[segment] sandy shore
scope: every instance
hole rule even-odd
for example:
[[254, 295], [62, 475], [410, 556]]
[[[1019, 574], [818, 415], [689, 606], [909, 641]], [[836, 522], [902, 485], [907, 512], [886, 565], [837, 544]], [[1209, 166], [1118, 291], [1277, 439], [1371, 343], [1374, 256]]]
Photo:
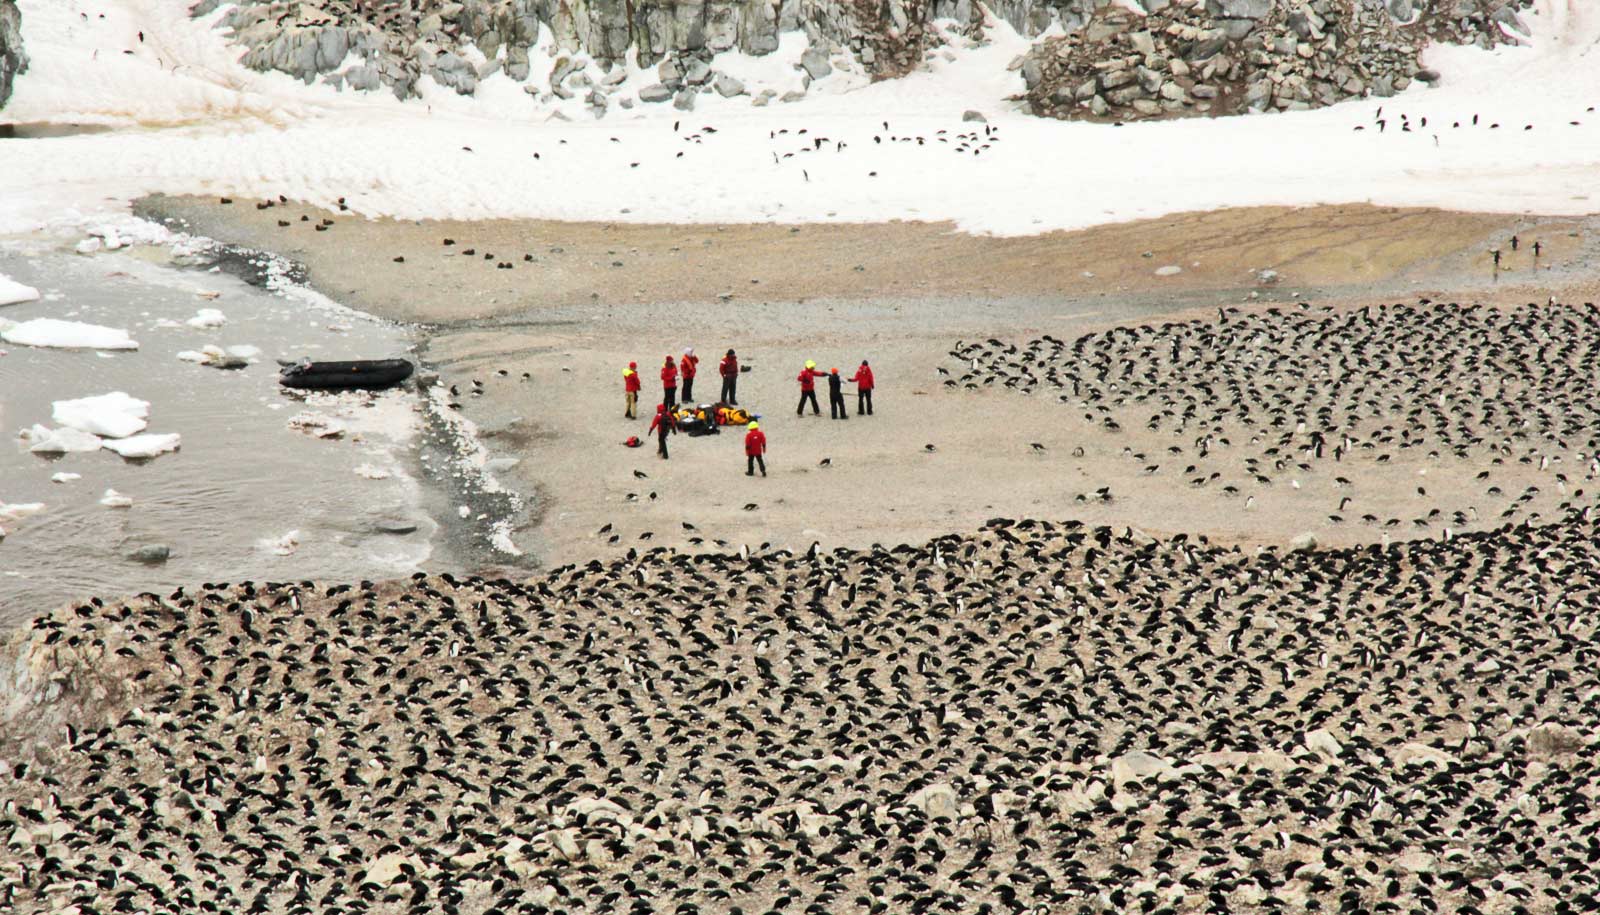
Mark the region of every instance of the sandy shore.
[[[349, 305], [422, 325], [422, 359], [462, 394], [453, 401], [478, 426], [491, 453], [521, 461], [503, 477], [536, 506], [513, 538], [532, 561], [559, 565], [633, 547], [762, 544], [794, 548], [916, 541], [997, 517], [1065, 517], [1150, 531], [1203, 533], [1229, 542], [1282, 543], [1308, 531], [1328, 543], [1358, 543], [1417, 533], [1327, 521], [1343, 497], [1326, 478], [1264, 492], [1251, 502], [1193, 490], [1176, 467], [1150, 475], [1131, 454], [1157, 453], [1170, 442], [1134, 427], [1107, 434], [1048, 397], [945, 387], [956, 341], [1075, 336], [1123, 323], [1213, 317], [1221, 305], [1261, 309], [1302, 299], [1341, 306], [1430, 298], [1508, 304], [1544, 299], [1556, 289], [1572, 300], [1593, 299], [1593, 227], [1579, 222], [1355, 207], [1226, 211], [1022, 239], [978, 238], [931, 225], [678, 227], [533, 223], [423, 224], [359, 220], [288, 205], [259, 209], [251, 202], [158, 199], [143, 206], [224, 241], [269, 248], [303, 260], [314, 285]], [[662, 356], [689, 345], [703, 358], [697, 400], [716, 395], [715, 361], [731, 346], [752, 370], [741, 378], [740, 402], [763, 416], [770, 448], [770, 478], [745, 478], [740, 435], [672, 439], [670, 461], [620, 443], [645, 432]], [[1427, 512], [1484, 512], [1461, 486], [1477, 465], [1445, 458], [1415, 467], [1405, 458], [1365, 468], [1362, 513], [1408, 519]], [[796, 373], [807, 358], [848, 375], [869, 358], [879, 381], [875, 416], [839, 421], [811, 416], [796, 418]], [[621, 368], [637, 360], [647, 381], [640, 421], [622, 418]], [[1513, 234], [1544, 242], [1537, 266], [1526, 247], [1512, 255], [1506, 240]], [[1501, 246], [1507, 270], [1494, 277], [1486, 251]], [[1432, 496], [1415, 495], [1418, 471], [1433, 475]], [[1277, 284], [1255, 283], [1251, 270], [1279, 270]], [[1158, 277], [1155, 269], [1176, 261], [1184, 272]], [[513, 262], [517, 270], [496, 269], [485, 253]]]

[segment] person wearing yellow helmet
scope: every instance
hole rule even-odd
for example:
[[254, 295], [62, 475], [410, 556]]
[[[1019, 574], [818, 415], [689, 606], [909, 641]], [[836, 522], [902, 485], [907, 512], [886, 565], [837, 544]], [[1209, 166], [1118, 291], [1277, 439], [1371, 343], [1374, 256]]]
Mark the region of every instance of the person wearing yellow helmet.
[[636, 362], [630, 362], [628, 368], [623, 370], [623, 376], [625, 388], [625, 419], [637, 419], [636, 412], [637, 399], [641, 386]]
[[744, 442], [747, 459], [747, 476], [753, 476], [755, 470], [758, 465], [764, 478], [767, 474], [764, 459], [764, 453], [767, 445], [764, 433], [760, 431], [759, 422], [751, 421], [747, 426], [747, 434]]
[[804, 370], [796, 377], [800, 385], [801, 396], [797, 411], [797, 416], [803, 415], [804, 407], [808, 401], [812, 406], [814, 415], [821, 415], [815, 391], [815, 379], [821, 377], [824, 373], [817, 371], [815, 362], [807, 359]]

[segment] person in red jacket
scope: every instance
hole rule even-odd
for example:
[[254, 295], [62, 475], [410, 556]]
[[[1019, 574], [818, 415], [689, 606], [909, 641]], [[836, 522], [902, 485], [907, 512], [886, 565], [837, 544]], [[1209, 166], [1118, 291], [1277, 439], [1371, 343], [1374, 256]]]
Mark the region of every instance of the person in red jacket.
[[664, 391], [664, 407], [676, 407], [677, 400], [678, 372], [676, 364], [672, 356], [667, 355], [660, 373]]
[[677, 423], [674, 411], [665, 404], [659, 404], [648, 431], [657, 433], [658, 441], [658, 456], [664, 459], [668, 459], [667, 436], [677, 430]]
[[623, 371], [625, 390], [625, 418], [636, 419], [637, 396], [641, 389], [641, 385], [636, 362], [630, 362], [628, 368]]
[[797, 416], [803, 415], [803, 410], [808, 400], [812, 407], [814, 415], [820, 416], [820, 410], [815, 391], [815, 379], [827, 374], [816, 370], [816, 362], [807, 360], [804, 368], [797, 377], [801, 392], [800, 401], [797, 407]]
[[719, 371], [722, 381], [721, 393], [719, 399], [724, 403], [731, 406], [737, 406], [736, 393], [736, 386], [740, 370], [737, 358], [733, 349], [729, 349], [719, 364]]
[[760, 431], [758, 422], [752, 421], [747, 425], [748, 431], [745, 440], [745, 451], [747, 458], [747, 470], [746, 475], [753, 476], [755, 468], [759, 465], [763, 478], [767, 475], [763, 456], [766, 449], [766, 436]]
[[863, 414], [863, 409], [866, 415], [872, 415], [872, 393], [874, 386], [873, 374], [867, 360], [863, 360], [854, 376], [850, 380], [858, 384], [858, 416]]
[[698, 358], [691, 347], [685, 349], [679, 364], [679, 371], [682, 381], [682, 399], [685, 404], [693, 405], [693, 383], [697, 372]]

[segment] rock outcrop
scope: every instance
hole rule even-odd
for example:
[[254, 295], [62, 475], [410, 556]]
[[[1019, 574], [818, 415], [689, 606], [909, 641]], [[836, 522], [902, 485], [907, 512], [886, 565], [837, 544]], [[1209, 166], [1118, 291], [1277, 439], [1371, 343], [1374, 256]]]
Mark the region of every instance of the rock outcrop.
[[28, 59], [24, 53], [20, 28], [21, 15], [13, 0], [0, 0], [0, 107], [4, 106], [10, 97], [15, 76], [25, 71], [28, 65]]
[[[724, 50], [763, 55], [778, 49], [781, 32], [805, 31], [825, 64], [829, 51], [849, 52], [873, 75], [898, 76], [921, 62], [928, 21], [941, 15], [972, 20], [976, 8], [967, 0], [937, 5], [926, 0], [891, 0], [883, 4], [857, 0], [787, 0], [781, 4], [744, 0], [714, 0], [704, 3], [610, 0], [573, 4], [544, 0], [424, 0], [410, 4], [325, 0], [321, 3], [243, 0], [219, 22], [246, 51], [242, 62], [253, 69], [282, 71], [309, 82], [318, 79], [363, 90], [386, 86], [403, 98], [414, 94], [416, 81], [424, 74], [463, 94], [471, 94], [480, 80], [501, 69], [515, 80], [526, 80], [552, 37], [557, 56], [549, 83], [555, 94], [589, 89], [565, 82], [580, 54], [608, 74], [635, 53], [640, 67], [661, 64], [677, 72], [661, 81], [676, 94], [682, 90], [671, 81]], [[204, 0], [191, 9], [195, 16], [208, 15], [221, 6], [220, 0]], [[816, 70], [808, 64], [807, 75], [816, 79]]]
[[1019, 65], [1027, 88], [1025, 98], [1033, 113], [1058, 118], [1088, 118], [1124, 121], [1196, 114], [1224, 114], [1323, 107], [1352, 97], [1393, 95], [1416, 81], [1433, 83], [1439, 76], [1421, 67], [1420, 54], [1430, 42], [1471, 43], [1489, 48], [1524, 30], [1515, 13], [1525, 3], [1502, 0], [1451, 0], [1421, 8], [1406, 0], [1212, 0], [1168, 5], [1157, 0], [1146, 15], [1116, 5], [1098, 10], [1080, 30], [1038, 42]]
[[[422, 76], [467, 95], [491, 74], [501, 71], [544, 100], [583, 97], [595, 115], [605, 114], [626, 75], [625, 62], [657, 68], [659, 80], [617, 99], [622, 105], [668, 102], [688, 110], [701, 92], [747, 95], [744, 84], [710, 67], [716, 54], [730, 50], [758, 56], [778, 50], [782, 32], [804, 32], [809, 43], [786, 101], [843, 63], [879, 79], [902, 75], [921, 65], [948, 23], [976, 37], [986, 10], [970, 0], [812, 0], [683, 2], [603, 0], [574, 4], [545, 0], [428, 0], [369, 2], [362, 0], [240, 0], [219, 22], [245, 50], [245, 65], [362, 90], [387, 88], [403, 99], [413, 95]], [[1054, 117], [1118, 120], [1318, 107], [1369, 94], [1384, 96], [1438, 77], [1420, 66], [1420, 52], [1432, 40], [1492, 46], [1526, 31], [1516, 13], [1531, 0], [1177, 0], [996, 0], [987, 10], [1029, 37], [1060, 26], [1014, 63], [1025, 85], [1024, 99], [1034, 113]], [[213, 13], [221, 0], [201, 0], [194, 15]], [[754, 105], [778, 95], [750, 86]]]

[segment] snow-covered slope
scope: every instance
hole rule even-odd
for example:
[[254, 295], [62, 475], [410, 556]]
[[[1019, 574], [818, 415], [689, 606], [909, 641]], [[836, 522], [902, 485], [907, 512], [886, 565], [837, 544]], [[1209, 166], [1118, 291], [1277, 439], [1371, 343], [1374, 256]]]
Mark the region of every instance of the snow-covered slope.
[[[1600, 5], [1584, 0], [1541, 0], [1524, 19], [1535, 30], [1531, 48], [1439, 48], [1425, 62], [1442, 73], [1440, 88], [1284, 115], [1113, 126], [1037, 120], [1016, 109], [1022, 80], [1006, 66], [1027, 44], [1004, 24], [994, 23], [983, 47], [960, 40], [926, 72], [874, 84], [848, 78], [817, 85], [803, 102], [754, 109], [747, 99], [706, 98], [692, 114], [660, 106], [592, 120], [559, 120], [503, 76], [489, 77], [474, 99], [425, 85], [422, 102], [303, 86], [285, 76], [246, 71], [206, 21], [189, 21], [178, 5], [150, 0], [107, 0], [104, 19], [85, 20], [51, 0], [25, 0], [24, 29], [33, 62], [6, 113], [14, 120], [114, 124], [118, 131], [0, 143], [0, 232], [78, 226], [149, 192], [291, 197], [328, 205], [343, 196], [355, 212], [411, 218], [539, 217], [663, 222], [948, 219], [971, 231], [1020, 234], [1224, 206], [1363, 201], [1505, 212], [1586, 213], [1598, 209], [1590, 196], [1600, 180]], [[770, 67], [779, 78], [805, 48], [787, 46], [769, 57], [727, 61], [725, 67]], [[988, 124], [962, 121], [969, 108], [983, 112]], [[629, 79], [654, 82], [654, 73], [633, 71]]]

